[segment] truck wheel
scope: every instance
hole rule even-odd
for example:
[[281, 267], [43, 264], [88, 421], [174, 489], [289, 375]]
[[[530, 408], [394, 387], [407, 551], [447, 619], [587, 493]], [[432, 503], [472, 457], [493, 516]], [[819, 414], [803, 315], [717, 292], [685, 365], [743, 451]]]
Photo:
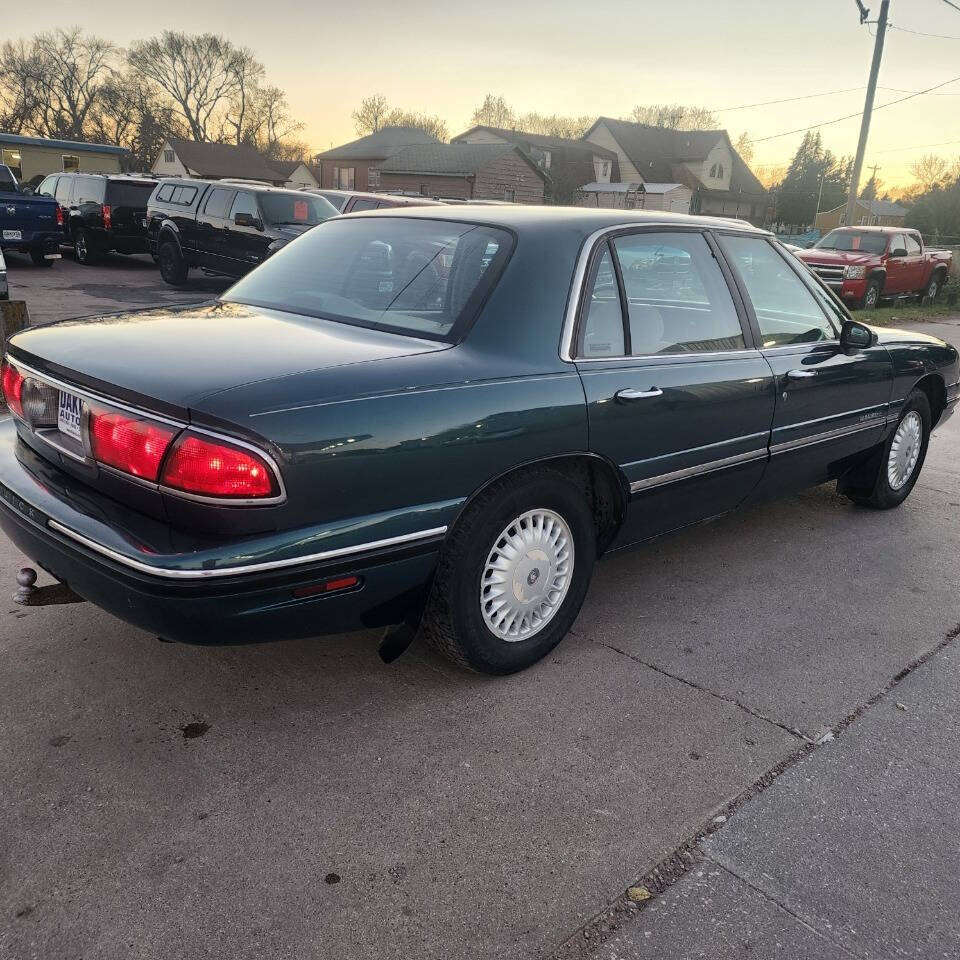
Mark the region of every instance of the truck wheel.
[[54, 261], [52, 260], [46, 259], [42, 250], [31, 249], [29, 254], [34, 265], [38, 267], [52, 267]]
[[74, 235], [75, 254], [77, 262], [82, 265], [87, 266], [93, 265], [99, 259], [98, 254], [93, 241], [89, 233], [86, 229], [81, 227], [77, 229]]
[[855, 503], [876, 509], [889, 509], [899, 506], [910, 494], [921, 472], [928, 446], [932, 420], [929, 400], [925, 392], [917, 389], [907, 397], [895, 428], [875, 458], [876, 464], [871, 487], [848, 487], [841, 482], [839, 490]]
[[921, 303], [925, 302], [933, 304], [940, 292], [943, 280], [942, 276], [939, 272], [934, 274], [925, 290], [921, 292], [920, 297]]
[[157, 258], [161, 275], [164, 281], [173, 286], [181, 286], [186, 282], [188, 274], [188, 267], [176, 243], [172, 241], [165, 241], [159, 245]]
[[469, 506], [449, 536], [440, 560], [421, 625], [426, 641], [459, 665], [487, 674], [508, 674], [526, 668], [544, 657], [563, 639], [579, 612], [589, 584], [596, 553], [594, 517], [585, 490], [566, 474], [544, 467], [494, 484]]
[[875, 309], [878, 305], [880, 300], [881, 286], [879, 280], [874, 279], [869, 282], [864, 295], [860, 304], [860, 309]]

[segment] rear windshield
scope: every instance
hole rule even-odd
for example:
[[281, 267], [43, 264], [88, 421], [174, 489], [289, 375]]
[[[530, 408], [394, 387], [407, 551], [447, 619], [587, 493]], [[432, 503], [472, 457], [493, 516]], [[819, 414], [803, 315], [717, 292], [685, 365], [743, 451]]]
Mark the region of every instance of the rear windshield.
[[323, 197], [304, 193], [261, 193], [258, 198], [266, 223], [276, 226], [285, 225], [316, 225], [338, 214], [338, 210]]
[[502, 271], [512, 249], [512, 235], [501, 229], [451, 221], [387, 217], [367, 217], [360, 219], [334, 219], [294, 241], [232, 287], [222, 299], [421, 337], [452, 341], [471, 322]]
[[133, 182], [109, 181], [107, 191], [107, 201], [115, 206], [126, 206], [145, 209], [149, 198], [156, 184], [148, 181], [141, 183]]
[[859, 251], [876, 254], [883, 253], [887, 245], [887, 236], [881, 233], [861, 231], [843, 231], [835, 230], [828, 234], [815, 244], [815, 249], [831, 249], [843, 251]]

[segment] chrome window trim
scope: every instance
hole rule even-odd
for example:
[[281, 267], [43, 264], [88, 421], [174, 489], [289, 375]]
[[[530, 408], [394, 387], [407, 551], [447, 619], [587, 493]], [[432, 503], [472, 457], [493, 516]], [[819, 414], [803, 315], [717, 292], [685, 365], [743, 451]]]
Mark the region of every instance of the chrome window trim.
[[50, 518], [47, 522], [48, 527], [68, 537], [95, 552], [129, 568], [161, 578], [175, 580], [201, 580], [243, 575], [289, 568], [321, 561], [346, 557], [378, 549], [401, 545], [440, 536], [446, 533], [447, 525], [412, 533], [287, 559], [221, 568], [199, 570], [195, 569], [179, 570], [159, 568], [127, 556], [83, 535], [54, 519]]
[[730, 467], [755, 461], [769, 459], [769, 450], [765, 448], [746, 453], [686, 468], [641, 480], [631, 482], [630, 487], [631, 494], [685, 479], [710, 473]]
[[[740, 228], [719, 219], [716, 225], [705, 223], [692, 223], [662, 219], [626, 222], [602, 227], [586, 237], [581, 248], [574, 270], [562, 328], [559, 352], [560, 359], [569, 363], [594, 362], [598, 360], [633, 360], [665, 356], [684, 356], [701, 357], [709, 354], [687, 353], [666, 355], [656, 354], [633, 357], [579, 358], [574, 356], [573, 341], [579, 309], [590, 261], [594, 251], [599, 242], [614, 233], [625, 230], [644, 232], [660, 229], [671, 229], [706, 234], [722, 228], [732, 233], [752, 236], [769, 237], [773, 235], [752, 226]], [[755, 352], [749, 348], [733, 352]]]
[[589, 358], [579, 357], [574, 360], [575, 364], [606, 362], [620, 362], [674, 360], [678, 358], [686, 358], [691, 361], [703, 358], [725, 358], [735, 359], [739, 356], [750, 354], [759, 354], [760, 350], [756, 348], [738, 348], [727, 351], [714, 351], [706, 352], [690, 351], [678, 353], [658, 354], [621, 355], [605, 357], [593, 357]]
[[278, 494], [272, 497], [252, 498], [238, 498], [207, 496], [180, 490], [139, 478], [116, 469], [91, 457], [84, 459], [64, 448], [22, 420], [31, 430], [32, 434], [57, 451], [87, 465], [94, 465], [124, 479], [133, 480], [141, 485], [184, 500], [218, 506], [271, 506], [286, 503], [287, 493], [282, 473], [276, 459], [261, 446], [189, 423], [161, 415], [110, 398], [43, 373], [7, 354], [6, 359], [20, 370], [48, 385], [76, 395], [93, 404], [119, 410], [184, 431], [204, 436], [248, 450], [263, 459], [273, 472], [279, 488]]

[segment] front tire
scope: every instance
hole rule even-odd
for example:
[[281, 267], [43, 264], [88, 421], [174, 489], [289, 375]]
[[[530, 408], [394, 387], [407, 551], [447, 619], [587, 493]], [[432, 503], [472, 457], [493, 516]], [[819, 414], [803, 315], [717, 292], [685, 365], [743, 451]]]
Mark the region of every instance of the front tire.
[[874, 279], [869, 281], [864, 295], [860, 304], [860, 309], [876, 309], [880, 301], [881, 285], [878, 280]]
[[421, 625], [427, 642], [461, 666], [488, 674], [509, 674], [523, 669], [543, 658], [562, 640], [578, 615], [589, 585], [596, 554], [596, 535], [593, 515], [586, 490], [571, 477], [551, 468], [542, 468], [494, 484], [466, 509], [445, 544]]
[[852, 487], [841, 483], [839, 490], [855, 503], [875, 509], [892, 509], [905, 501], [918, 480], [927, 453], [932, 420], [929, 398], [922, 390], [914, 390], [907, 398], [896, 426], [880, 450], [869, 486]]

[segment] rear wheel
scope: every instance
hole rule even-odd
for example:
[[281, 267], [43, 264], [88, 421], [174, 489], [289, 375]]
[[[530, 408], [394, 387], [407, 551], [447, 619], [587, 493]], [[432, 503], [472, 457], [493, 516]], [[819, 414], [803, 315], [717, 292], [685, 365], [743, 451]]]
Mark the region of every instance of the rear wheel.
[[46, 258], [42, 250], [33, 249], [29, 251], [31, 259], [34, 265], [38, 267], [51, 267], [53, 264], [53, 260]]
[[907, 398], [896, 427], [875, 458], [875, 467], [865, 486], [851, 487], [841, 483], [841, 491], [856, 503], [876, 509], [892, 509], [906, 500], [916, 483], [921, 471], [927, 450], [932, 420], [929, 399], [922, 390], [914, 390]]
[[157, 258], [161, 275], [165, 282], [171, 285], [178, 286], [182, 285], [186, 282], [188, 274], [188, 266], [184, 260], [177, 244], [172, 241], [165, 241], [159, 245]]
[[508, 674], [528, 667], [546, 655], [563, 639], [579, 612], [589, 584], [596, 553], [596, 538], [593, 515], [584, 489], [565, 474], [546, 468], [494, 484], [467, 509], [446, 543], [421, 625], [426, 639], [437, 650], [464, 667], [491, 674]]
[[874, 279], [869, 281], [863, 298], [860, 305], [862, 309], [874, 309], [878, 306], [880, 299], [881, 285], [878, 280]]
[[77, 262], [86, 266], [92, 265], [97, 262], [99, 256], [89, 231], [81, 227], [76, 230], [74, 237], [75, 253]]
[[937, 271], [931, 278], [925, 290], [921, 292], [920, 297], [921, 302], [933, 303], [939, 294], [943, 284], [943, 276]]

